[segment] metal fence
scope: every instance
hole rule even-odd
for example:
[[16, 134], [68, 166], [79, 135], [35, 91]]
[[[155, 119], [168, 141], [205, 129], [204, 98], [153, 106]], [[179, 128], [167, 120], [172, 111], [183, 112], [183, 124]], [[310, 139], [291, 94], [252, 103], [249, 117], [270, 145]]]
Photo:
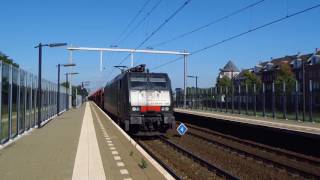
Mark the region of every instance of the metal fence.
[[[27, 72], [20, 68], [4, 63], [0, 60], [0, 90], [1, 94], [0, 99], [0, 144], [2, 144], [9, 140], [14, 138], [25, 132], [26, 132], [35, 127], [38, 117], [37, 99], [38, 85], [38, 80], [37, 76]], [[57, 114], [57, 84], [51, 82], [43, 79], [42, 82], [42, 87], [41, 122], [46, 121]], [[60, 86], [60, 112], [65, 111], [67, 106], [66, 101], [67, 96], [65, 87]]]
[[187, 88], [186, 101], [186, 106], [184, 106], [184, 91], [181, 89], [175, 93], [175, 107], [207, 111], [212, 111], [256, 116], [267, 117], [282, 119], [287, 119], [301, 121], [320, 122], [320, 89], [317, 87], [310, 81], [305, 88], [305, 92], [303, 92], [303, 87], [297, 83], [293, 86], [289, 87], [284, 84], [277, 84], [273, 83], [257, 85], [254, 84], [250, 85], [239, 85], [227, 87], [197, 88]]

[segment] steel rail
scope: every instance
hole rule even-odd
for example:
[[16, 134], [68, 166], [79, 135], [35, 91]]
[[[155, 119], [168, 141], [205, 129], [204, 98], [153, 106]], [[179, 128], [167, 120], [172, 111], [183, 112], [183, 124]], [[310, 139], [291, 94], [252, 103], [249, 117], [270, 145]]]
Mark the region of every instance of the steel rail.
[[272, 153], [290, 158], [295, 159], [300, 162], [302, 161], [316, 166], [320, 166], [320, 160], [316, 160], [309, 157], [305, 157], [301, 155], [297, 154], [295, 154], [278, 149], [274, 149], [271, 147], [266, 146], [253, 142], [248, 141], [246, 140], [238, 139], [238, 138], [227, 135], [226, 135], [212, 131], [207, 130], [203, 128], [198, 127], [187, 123], [185, 123], [188, 127], [188, 128], [203, 132], [214, 136], [218, 136], [238, 143], [241, 144], [259, 149], [267, 152]]
[[282, 163], [266, 158], [249, 152], [236, 148], [231, 146], [202, 136], [191, 132], [187, 132], [186, 134], [190, 135], [199, 139], [206, 141], [224, 148], [227, 149], [231, 150], [239, 154], [242, 154], [248, 157], [251, 157], [255, 159], [263, 162], [267, 164], [272, 164], [274, 167], [283, 168], [287, 170], [287, 172], [296, 173], [304, 177], [314, 177], [318, 178], [320, 177], [319, 174], [318, 174], [311, 172], [307, 172], [298, 168]]
[[210, 163], [202, 158], [196, 155], [184, 148], [174, 143], [162, 136], [159, 136], [159, 139], [163, 142], [172, 147], [178, 151], [179, 151], [200, 164], [201, 166], [205, 166], [207, 167], [209, 171], [214, 172], [218, 175], [220, 175], [226, 178], [226, 179], [235, 180], [240, 179], [235, 176], [231, 174], [219, 167]]
[[171, 168], [166, 164], [151, 151], [142, 143], [138, 140], [136, 142], [152, 157], [154, 159], [165, 169], [167, 170], [169, 174], [171, 174], [174, 178], [178, 180], [182, 180], [182, 178]]

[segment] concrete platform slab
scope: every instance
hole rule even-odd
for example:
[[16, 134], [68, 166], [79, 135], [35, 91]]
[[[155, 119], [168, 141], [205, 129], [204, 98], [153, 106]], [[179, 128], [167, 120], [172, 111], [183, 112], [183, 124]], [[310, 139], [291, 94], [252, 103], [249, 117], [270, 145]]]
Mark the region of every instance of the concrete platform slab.
[[193, 115], [206, 117], [219, 119], [228, 121], [233, 122], [262, 126], [279, 129], [290, 131], [298, 132], [313, 135], [320, 136], [320, 124], [317, 123], [301, 122], [289, 120], [281, 120], [269, 118], [257, 117], [243, 115], [237, 114], [232, 114], [210, 111], [193, 110], [187, 109], [175, 108], [174, 111], [178, 113], [181, 113]]
[[[93, 113], [97, 136], [98, 141], [101, 154], [104, 167], [106, 173], [107, 179], [135, 179], [139, 180], [150, 179], [174, 179], [166, 172], [161, 174], [158, 169], [143, 155], [139, 152], [126, 136], [122, 133], [111, 119], [94, 104], [92, 102], [91, 106]], [[105, 140], [104, 134], [108, 134], [110, 140]], [[141, 164], [144, 162], [146, 163], [146, 168]]]
[[39, 179], [54, 180], [58, 179], [61, 180], [67, 180], [71, 179], [72, 175], [78, 142], [82, 121], [84, 110], [84, 105], [78, 109], [73, 109], [55, 118], [40, 129], [36, 129], [31, 133], [13, 143], [0, 151], [0, 179], [7, 180], [35, 180]]

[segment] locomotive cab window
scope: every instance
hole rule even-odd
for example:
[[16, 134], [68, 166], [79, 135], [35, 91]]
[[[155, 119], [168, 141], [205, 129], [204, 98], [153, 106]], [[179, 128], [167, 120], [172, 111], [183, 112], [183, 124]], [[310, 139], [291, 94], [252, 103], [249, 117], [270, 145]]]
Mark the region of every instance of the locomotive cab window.
[[130, 81], [131, 88], [136, 89], [143, 89], [150, 88], [155, 89], [153, 88], [160, 89], [166, 89], [167, 87], [167, 82], [165, 77], [148, 77], [150, 78], [144, 77], [132, 77], [131, 76]]
[[154, 88], [166, 89], [167, 87], [167, 82], [165, 78], [161, 78], [151, 77], [150, 79], [149, 77], [150, 86]]
[[147, 78], [145, 77], [132, 77], [131, 76], [130, 81], [131, 88], [142, 89], [147, 87]]

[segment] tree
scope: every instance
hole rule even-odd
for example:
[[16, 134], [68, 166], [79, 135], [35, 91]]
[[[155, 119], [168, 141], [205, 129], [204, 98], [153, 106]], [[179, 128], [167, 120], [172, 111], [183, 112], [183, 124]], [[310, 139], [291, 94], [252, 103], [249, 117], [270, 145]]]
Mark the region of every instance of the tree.
[[2, 61], [7, 64], [11, 64], [16, 67], [19, 67], [19, 65], [13, 62], [13, 60], [9, 58], [10, 57], [4, 54], [5, 53], [0, 52], [0, 61]]
[[[76, 88], [77, 90], [77, 94], [82, 96], [83, 98], [89, 95], [89, 94], [88, 90], [80, 85], [76, 86], [72, 86], [72, 92], [73, 96], [75, 96]], [[68, 82], [64, 82], [60, 84], [62, 85], [61, 86], [68, 88], [69, 88], [69, 82], [67, 83]]]
[[276, 85], [278, 90], [282, 90], [282, 86], [284, 82], [286, 85], [286, 91], [290, 92], [294, 89], [295, 85], [295, 81], [296, 81], [294, 74], [289, 64], [285, 63], [284, 63], [279, 66], [279, 69], [277, 73], [277, 77], [275, 81], [275, 85]]
[[261, 79], [254, 73], [248, 70], [246, 70], [243, 75], [245, 78], [245, 85], [253, 86], [255, 84], [258, 86], [262, 85], [261, 84]]
[[218, 87], [231, 87], [231, 83], [232, 83], [230, 78], [227, 76], [223, 76], [223, 77], [218, 79], [217, 84]]
[[64, 82], [60, 84], [62, 85], [60, 86], [66, 87], [64, 88], [69, 88], [69, 82]]

